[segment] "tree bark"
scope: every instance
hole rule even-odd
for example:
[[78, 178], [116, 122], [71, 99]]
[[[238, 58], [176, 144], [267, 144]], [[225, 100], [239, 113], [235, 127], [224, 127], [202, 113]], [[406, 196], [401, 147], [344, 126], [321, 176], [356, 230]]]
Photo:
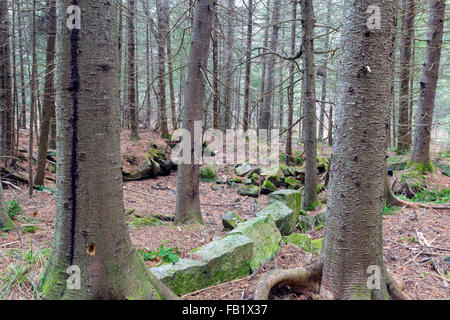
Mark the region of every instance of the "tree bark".
[[427, 171], [434, 172], [434, 167], [430, 158], [430, 151], [432, 124], [435, 101], [436, 93], [436, 87], [439, 74], [439, 70], [443, 33], [443, 29], [445, 13], [445, 0], [430, 0], [429, 10], [430, 12], [428, 23], [427, 44], [425, 59], [420, 87], [419, 109], [417, 115], [415, 123], [415, 131], [413, 147], [411, 158], [412, 165], [417, 166], [417, 164]]
[[225, 80], [224, 98], [223, 118], [222, 129], [226, 130], [227, 129], [231, 128], [231, 114], [233, 113], [232, 106], [232, 97], [233, 75], [233, 55], [234, 33], [234, 23], [233, 19], [235, 7], [234, 6], [234, 0], [228, 0], [227, 29], [227, 33], [225, 43], [225, 66], [224, 64]]
[[22, 21], [22, 13], [20, 5], [20, 1], [17, 1], [17, 7], [18, 27], [19, 49], [19, 55], [20, 55], [19, 59], [20, 67], [21, 89], [21, 103], [20, 122], [20, 126], [22, 129], [26, 129], [26, 103], [25, 84], [25, 80], [24, 61], [23, 56], [24, 58], [23, 47], [23, 35], [22, 30], [23, 26]]
[[[70, 0], [59, 0], [57, 4], [57, 46], [56, 86], [58, 137], [57, 155], [58, 159], [55, 229], [51, 255], [41, 277], [42, 296], [47, 299], [113, 300], [132, 299], [167, 299], [176, 297], [148, 269], [131, 242], [124, 217], [120, 147], [120, 127], [117, 90], [118, 85], [117, 70], [117, 6], [104, 2], [89, 0], [81, 2]], [[81, 30], [75, 29], [71, 31], [66, 27], [66, 8], [73, 4], [81, 6]], [[80, 290], [72, 289], [67, 286], [68, 275], [66, 271], [69, 266], [78, 266], [80, 271]]]
[[[286, 160], [289, 165], [292, 157], [292, 129], [293, 123], [294, 101], [294, 85], [295, 79], [294, 75], [295, 69], [295, 64], [292, 60], [290, 63], [289, 73], [290, 73], [289, 79], [288, 98], [288, 128], [286, 146]], [[295, 39], [296, 31], [297, 9], [297, 1], [293, 0], [292, 3], [292, 15], [291, 38], [291, 56], [295, 55], [296, 51]]]
[[317, 143], [316, 128], [317, 124], [316, 117], [315, 75], [313, 33], [314, 23], [314, 14], [312, 0], [301, 1], [303, 38], [302, 42], [303, 50], [304, 80], [304, 86], [303, 90], [304, 96], [304, 102], [303, 106], [304, 116], [304, 128], [305, 166], [305, 187], [302, 206], [304, 210], [312, 210], [320, 204], [317, 197]]
[[45, 170], [47, 162], [48, 141], [49, 139], [50, 123], [52, 111], [55, 107], [54, 79], [55, 59], [55, 47], [56, 25], [56, 11], [55, 0], [51, 0], [46, 3], [48, 4], [50, 13], [48, 17], [49, 21], [48, 20], [47, 46], [46, 66], [44, 90], [44, 99], [40, 129], [39, 144], [37, 164], [36, 174], [34, 180], [34, 185], [44, 185], [45, 181]]
[[[369, 7], [373, 2], [368, 0], [358, 0], [346, 5], [344, 24], [341, 41], [342, 54], [340, 66], [340, 99], [336, 112], [330, 183], [327, 202], [327, 219], [325, 229], [325, 235], [321, 257], [324, 263], [320, 291], [322, 296], [329, 299], [387, 299], [387, 288], [383, 262], [382, 215], [384, 188], [384, 181], [386, 173], [387, 113], [390, 100], [393, 68], [393, 55], [395, 30], [394, 26], [397, 7], [394, 1], [382, 0], [376, 3], [381, 13], [381, 29], [371, 28], [373, 19], [374, 9]], [[369, 279], [374, 270], [370, 268], [378, 269], [379, 286]]]
[[[318, 139], [320, 141], [324, 140], [324, 135], [325, 113], [327, 93], [327, 88], [328, 66], [328, 54], [325, 54], [324, 57], [325, 61], [323, 65], [322, 81], [321, 88], [321, 96], [322, 106], [320, 110], [319, 130]], [[331, 25], [331, 14], [332, 2], [328, 0], [327, 7], [327, 18], [326, 25], [329, 26]], [[327, 32], [325, 36], [324, 47], [325, 52], [329, 51], [329, 33]], [[331, 129], [329, 126], [328, 130], [330, 133]]]
[[[274, 80], [276, 56], [272, 54], [268, 59], [267, 64], [267, 79], [266, 94], [264, 98], [263, 108], [260, 115], [261, 119], [260, 129], [270, 129], [271, 119], [271, 107], [273, 102]], [[274, 0], [273, 5], [272, 28], [272, 32], [270, 44], [270, 51], [277, 51], [279, 28], [280, 16], [280, 8], [281, 0]]]
[[128, 8], [127, 24], [128, 38], [128, 82], [128, 95], [130, 123], [131, 133], [130, 135], [131, 139], [139, 140], [138, 125], [138, 109], [136, 99], [136, 63], [135, 56], [136, 52], [135, 35], [135, 19], [136, 5], [135, 0], [127, 0]]
[[159, 93], [158, 91], [159, 99], [159, 111], [160, 119], [161, 137], [167, 138], [169, 133], [168, 130], [167, 120], [166, 101], [166, 91], [165, 68], [165, 61], [166, 43], [168, 20], [168, 0], [157, 0], [156, 3], [157, 8], [158, 24], [158, 73]]
[[413, 35], [415, 12], [415, 0], [402, 0], [403, 13], [402, 18], [401, 46], [400, 53], [400, 78], [399, 101], [398, 135], [397, 153], [403, 154], [409, 151], [411, 147], [409, 137], [411, 128], [409, 124], [409, 96], [410, 88], [411, 66], [411, 58]]
[[246, 62], [245, 77], [244, 100], [243, 128], [243, 131], [246, 132], [249, 128], [249, 113], [250, 97], [251, 63], [252, 34], [253, 24], [253, 0], [248, 0], [247, 6], [248, 10], [247, 26], [246, 53]]
[[219, 99], [220, 95], [219, 88], [219, 67], [218, 44], [219, 38], [216, 29], [218, 26], [217, 14], [214, 12], [213, 23], [213, 35], [212, 40], [213, 62], [213, 76], [214, 74], [213, 85], [214, 94], [213, 101], [213, 129], [220, 129], [220, 104]]
[[6, 158], [1, 159], [1, 161], [8, 165], [12, 163], [12, 159], [14, 147], [14, 133], [13, 112], [13, 108], [11, 74], [10, 49], [9, 14], [8, 16], [8, 1], [2, 0], [0, 2], [0, 155]]
[[189, 59], [186, 87], [185, 103], [182, 116], [182, 128], [190, 132], [191, 144], [191, 164], [182, 163], [178, 165], [177, 198], [176, 204], [175, 223], [180, 224], [195, 222], [202, 222], [202, 218], [199, 195], [199, 165], [194, 163], [194, 121], [202, 121], [202, 113], [205, 94], [205, 81], [203, 73], [206, 73], [209, 43], [210, 42], [212, 23], [216, 2], [213, 0], [196, 0], [192, 38]]

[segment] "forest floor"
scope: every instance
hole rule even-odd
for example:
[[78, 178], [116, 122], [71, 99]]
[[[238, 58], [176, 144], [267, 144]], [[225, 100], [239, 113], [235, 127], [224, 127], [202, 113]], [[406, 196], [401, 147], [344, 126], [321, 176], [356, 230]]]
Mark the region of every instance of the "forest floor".
[[[436, 271], [436, 264], [441, 263], [450, 253], [450, 212], [445, 210], [399, 208], [385, 213], [383, 222], [384, 259], [387, 266], [394, 276], [405, 284], [405, 291], [412, 299], [450, 299], [449, 276]], [[28, 195], [27, 186], [17, 185], [21, 190], [10, 187], [4, 190], [6, 201], [17, 201], [23, 210], [14, 218], [18, 224], [31, 226], [27, 232], [21, 231], [0, 232], [0, 299], [36, 299], [36, 291], [33, 285], [38, 283], [39, 272], [50, 249], [53, 235], [55, 204], [54, 196], [52, 192], [55, 188], [54, 182], [48, 181], [47, 188], [42, 192], [35, 191], [32, 200]], [[133, 242], [139, 249], [158, 250], [162, 244], [179, 252], [180, 257], [185, 257], [188, 251], [212, 241], [213, 237], [225, 234], [222, 224], [222, 215], [227, 210], [232, 210], [245, 219], [253, 218], [256, 212], [267, 205], [267, 196], [262, 195], [257, 199], [239, 196], [236, 191], [227, 185], [222, 189], [213, 191], [210, 183], [200, 183], [200, 195], [204, 220], [204, 225], [175, 226], [168, 222], [153, 226], [134, 225], [128, 215], [130, 234]], [[291, 244], [285, 244], [272, 261], [264, 265], [254, 273], [244, 278], [225, 283], [183, 296], [182, 299], [228, 299], [233, 300], [250, 299], [258, 280], [269, 270], [279, 268], [292, 268], [305, 265], [317, 258], [314, 254], [310, 254]], [[125, 210], [134, 210], [136, 215], [156, 214], [171, 217], [175, 213], [177, 173], [173, 171], [170, 176], [124, 183], [124, 198]], [[124, 161], [124, 169], [128, 170], [135, 169], [143, 164], [150, 140], [164, 146], [165, 142], [152, 132], [141, 132], [141, 140], [129, 141], [128, 132], [124, 131], [121, 137], [121, 151], [123, 155], [135, 155], [135, 161], [131, 164]], [[439, 189], [450, 189], [450, 178], [443, 175], [439, 171], [428, 179], [429, 185]], [[274, 291], [272, 299], [312, 299], [307, 295], [298, 295], [284, 287]], [[234, 166], [217, 167], [218, 175], [224, 180], [233, 175]], [[323, 229], [312, 231], [308, 233], [312, 239], [323, 238]], [[26, 147], [28, 138], [25, 131], [21, 131], [21, 140], [20, 147]], [[325, 207], [326, 190], [320, 194]], [[149, 268], [158, 262], [147, 261]], [[27, 163], [23, 161], [19, 165], [26, 169]], [[55, 174], [48, 171], [48, 176], [55, 179]], [[424, 245], [422, 235], [431, 245]]]

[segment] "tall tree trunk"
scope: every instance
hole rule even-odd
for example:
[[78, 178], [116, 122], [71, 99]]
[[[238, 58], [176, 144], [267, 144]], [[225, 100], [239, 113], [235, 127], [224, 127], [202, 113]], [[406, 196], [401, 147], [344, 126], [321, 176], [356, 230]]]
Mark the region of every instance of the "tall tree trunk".
[[14, 134], [13, 111], [13, 106], [11, 76], [10, 47], [9, 16], [8, 13], [8, 2], [5, 0], [1, 0], [0, 3], [0, 156], [6, 157], [0, 160], [8, 165], [12, 163], [12, 159], [14, 147]]
[[397, 152], [401, 154], [406, 153], [411, 147], [408, 137], [411, 129], [409, 125], [409, 99], [411, 68], [411, 61], [412, 43], [415, 13], [415, 0], [402, 0], [403, 13], [402, 18], [401, 46], [400, 53], [400, 78], [399, 101], [398, 137]]
[[[326, 103], [327, 95], [327, 88], [328, 66], [328, 54], [325, 54], [324, 57], [325, 61], [323, 65], [322, 79], [321, 98], [322, 102], [320, 112], [319, 129], [318, 140], [321, 141], [324, 139], [325, 109], [327, 105]], [[326, 25], [329, 26], [331, 25], [331, 14], [332, 2], [329, 0], [327, 4], [327, 18]], [[325, 36], [324, 47], [324, 52], [329, 51], [329, 32], [327, 32]], [[328, 130], [330, 133], [331, 129], [329, 126]]]
[[[58, 160], [55, 230], [51, 254], [42, 275], [41, 285], [43, 297], [47, 299], [159, 299], [176, 298], [169, 290], [151, 274], [131, 242], [124, 217], [120, 152], [120, 127], [117, 90], [118, 85], [117, 70], [117, 7], [109, 3], [90, 0], [80, 2], [82, 13], [81, 30], [74, 28], [71, 32], [66, 26], [66, 8], [73, 4], [78, 5], [78, 1], [60, 0], [57, 4], [57, 56], [56, 87], [58, 138], [57, 154]], [[71, 266], [77, 266], [80, 273], [80, 290], [69, 288], [67, 268]]]
[[312, 0], [301, 1], [301, 6], [303, 37], [302, 41], [303, 51], [304, 79], [304, 102], [303, 106], [304, 116], [304, 122], [305, 162], [305, 187], [302, 206], [304, 210], [312, 210], [320, 204], [317, 197], [317, 142], [316, 129], [317, 125], [316, 116], [315, 70], [314, 59], [314, 46], [313, 42], [314, 32], [314, 13]]
[[171, 115], [172, 129], [175, 130], [177, 126], [177, 116], [176, 112], [175, 93], [174, 84], [173, 65], [173, 61], [171, 43], [171, 38], [172, 34], [168, 32], [167, 37], [167, 46], [168, 68], [168, 72], [170, 96]]
[[[268, 59], [267, 64], [267, 84], [266, 91], [267, 93], [264, 98], [264, 102], [260, 117], [261, 117], [261, 122], [260, 129], [270, 129], [271, 119], [271, 107], [273, 102], [274, 80], [276, 56], [272, 54]], [[278, 41], [279, 28], [280, 16], [280, 8], [281, 0], [274, 0], [273, 5], [272, 28], [272, 32], [270, 44], [270, 51], [277, 51]]]
[[[260, 104], [264, 104], [266, 93], [266, 81], [267, 61], [268, 57], [266, 54], [266, 49], [261, 52], [264, 54], [261, 60], [261, 76], [260, 91], [258, 104], [257, 109], [257, 125], [258, 129], [261, 128], [262, 113], [262, 109]], [[267, 49], [269, 41], [270, 15], [270, 11], [266, 9], [266, 15], [265, 20], [266, 26], [264, 32], [264, 36], [263, 47]], [[270, 8], [271, 0], [268, 0], [267, 4], [267, 8]]]
[[251, 61], [252, 35], [253, 23], [253, 0], [248, 0], [247, 6], [248, 10], [247, 26], [246, 59], [245, 80], [244, 103], [243, 126], [243, 131], [246, 132], [249, 127], [249, 113], [250, 95]]
[[33, 125], [36, 119], [36, 93], [39, 88], [37, 81], [37, 65], [36, 42], [36, 0], [33, 0], [32, 23], [32, 72], [30, 80], [31, 95], [30, 116], [29, 134], [28, 167], [28, 172], [29, 188], [28, 193], [31, 198], [33, 194], [33, 148], [34, 131], [37, 133], [37, 129], [33, 130]]
[[169, 133], [168, 130], [167, 120], [166, 101], [165, 57], [166, 47], [166, 39], [168, 30], [168, 0], [158, 0], [156, 1], [158, 20], [158, 67], [158, 73], [159, 93], [158, 91], [159, 99], [159, 111], [160, 119], [161, 137], [167, 138]]
[[194, 164], [194, 121], [202, 121], [202, 112], [205, 94], [205, 80], [202, 73], [206, 73], [209, 45], [211, 34], [212, 23], [216, 2], [213, 0], [197, 0], [196, 2], [191, 45], [189, 59], [185, 101], [182, 117], [182, 128], [190, 132], [191, 144], [191, 163], [182, 163], [178, 165], [177, 199], [176, 203], [175, 224], [181, 224], [195, 222], [202, 222], [202, 218], [199, 195], [199, 164]]
[[[382, 216], [384, 185], [386, 170], [386, 119], [390, 100], [392, 79], [396, 5], [394, 1], [382, 0], [377, 2], [378, 9], [369, 6], [374, 2], [367, 0], [358, 0], [346, 5], [344, 24], [341, 41], [342, 54], [340, 66], [340, 100], [336, 111], [330, 182], [327, 206], [327, 217], [324, 242], [321, 257], [323, 261], [323, 272], [321, 282], [321, 296], [331, 299], [386, 299], [387, 292], [383, 261]], [[381, 12], [381, 28], [377, 29], [372, 23], [377, 11]]]
[[[289, 71], [290, 75], [289, 76], [288, 101], [288, 128], [286, 146], [286, 160], [288, 165], [292, 158], [292, 128], [293, 124], [294, 102], [294, 89], [295, 75], [294, 77], [295, 69], [295, 63], [291, 61]], [[295, 41], [296, 30], [297, 10], [297, 1], [293, 0], [292, 3], [292, 15], [291, 38], [291, 55], [294, 56], [296, 48]]]
[[217, 30], [216, 29], [218, 26], [217, 14], [214, 12], [213, 23], [213, 35], [212, 40], [213, 62], [213, 76], [214, 74], [213, 85], [214, 94], [213, 101], [213, 129], [220, 129], [220, 104], [219, 99], [220, 95], [219, 88], [219, 68], [218, 43], [219, 39]]
[[231, 115], [233, 113], [232, 106], [232, 97], [233, 75], [233, 56], [234, 34], [234, 25], [235, 21], [233, 20], [235, 7], [234, 6], [234, 0], [228, 0], [227, 29], [227, 33], [225, 43], [225, 64], [224, 68], [225, 76], [224, 102], [223, 115], [223, 120], [222, 129], [228, 129], [232, 127], [230, 125]]
[[54, 78], [55, 60], [55, 47], [56, 25], [56, 7], [55, 0], [47, 1], [47, 5], [50, 9], [48, 19], [47, 47], [46, 66], [44, 90], [44, 99], [40, 129], [39, 144], [37, 164], [36, 174], [34, 180], [34, 185], [44, 185], [45, 181], [45, 171], [47, 160], [48, 141], [51, 115], [51, 110], [55, 108]]
[[415, 131], [412, 155], [411, 160], [412, 164], [416, 166], [420, 165], [424, 169], [433, 172], [434, 170], [430, 157], [430, 149], [432, 125], [433, 116], [436, 93], [436, 87], [438, 78], [442, 43], [445, 12], [445, 0], [430, 0], [429, 9], [430, 13], [428, 22], [427, 45], [422, 76], [420, 83], [420, 89], [419, 108], [415, 123]]
[[135, 56], [136, 52], [135, 35], [135, 19], [136, 5], [135, 0], [127, 0], [128, 8], [127, 24], [128, 38], [128, 92], [129, 112], [131, 133], [130, 135], [131, 139], [139, 139], [138, 126], [138, 108], [136, 100], [136, 60]]
[[20, 76], [21, 80], [21, 103], [20, 122], [20, 126], [22, 129], [26, 129], [26, 105], [25, 82], [24, 59], [23, 44], [23, 36], [22, 11], [20, 5], [20, 1], [17, 1], [17, 7], [18, 27], [19, 49]]

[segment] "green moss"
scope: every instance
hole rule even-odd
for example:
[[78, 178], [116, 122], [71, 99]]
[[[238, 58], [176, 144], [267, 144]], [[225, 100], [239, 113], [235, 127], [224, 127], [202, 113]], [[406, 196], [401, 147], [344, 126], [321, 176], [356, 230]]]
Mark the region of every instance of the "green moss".
[[125, 210], [125, 215], [127, 215], [127, 216], [132, 214], [137, 211], [135, 210], [137, 209], [130, 209], [126, 211]]
[[323, 238], [319, 238], [321, 239], [316, 239], [311, 241], [311, 252], [314, 253], [319, 254], [322, 249], [323, 242]]
[[166, 224], [162, 221], [154, 217], [144, 217], [142, 218], [134, 218], [132, 222], [131, 220], [131, 225], [135, 227], [150, 227], [163, 225]]
[[309, 211], [314, 211], [316, 208], [321, 206], [322, 205], [318, 198], [316, 196], [316, 198], [311, 205], [304, 208], [304, 210]]
[[283, 242], [286, 243], [290, 243], [297, 246], [298, 247], [305, 251], [310, 252], [311, 252], [311, 240], [308, 235], [304, 234], [295, 233], [288, 236], [283, 237]]
[[405, 169], [413, 169], [423, 175], [429, 173], [435, 173], [436, 171], [436, 169], [431, 160], [429, 160], [424, 164], [411, 161], [407, 162]]
[[277, 187], [268, 179], [266, 179], [261, 186], [261, 194], [268, 194], [276, 191], [277, 189]]
[[216, 181], [218, 177], [216, 173], [214, 168], [210, 165], [209, 164], [204, 167], [200, 169], [199, 174], [200, 181], [205, 182], [212, 182]]

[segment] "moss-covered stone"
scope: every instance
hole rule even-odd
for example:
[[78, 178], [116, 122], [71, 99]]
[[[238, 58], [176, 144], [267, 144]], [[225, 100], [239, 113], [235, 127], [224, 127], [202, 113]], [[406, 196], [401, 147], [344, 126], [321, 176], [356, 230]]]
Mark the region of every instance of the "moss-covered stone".
[[222, 223], [225, 229], [228, 230], [232, 230], [237, 227], [238, 224], [243, 222], [245, 221], [234, 212], [230, 211], [226, 211], [223, 215], [222, 218]]
[[298, 219], [298, 229], [303, 232], [307, 232], [309, 231], [325, 225], [326, 219], [326, 208], [320, 212], [316, 215], [314, 216], [304, 215], [300, 215]]
[[285, 177], [282, 171], [279, 167], [270, 167], [266, 168], [261, 169], [261, 176], [266, 177], [266, 179], [270, 180], [276, 187], [280, 187]]
[[229, 233], [234, 234], [236, 233], [241, 234], [254, 241], [253, 251], [253, 255], [250, 261], [251, 270], [255, 270], [265, 263], [271, 260], [280, 248], [281, 235], [271, 215], [260, 217], [256, 217], [238, 225], [239, 226]]
[[311, 241], [311, 251], [312, 253], [319, 254], [322, 249], [323, 242], [323, 238], [319, 238], [321, 239], [316, 239]]
[[248, 163], [244, 163], [239, 165], [235, 168], [235, 174], [241, 177], [245, 176], [246, 175], [251, 171], [252, 171], [252, 166]]
[[243, 179], [239, 177], [235, 177], [231, 180], [234, 182], [240, 184], [244, 181], [241, 180]]
[[284, 202], [293, 210], [294, 214], [299, 215], [301, 210], [301, 193], [300, 191], [292, 190], [279, 190], [275, 192], [274, 192], [269, 195], [269, 204], [270, 204], [276, 201], [280, 201]]
[[204, 167], [200, 169], [199, 173], [199, 177], [201, 182], [212, 182], [216, 181], [218, 177], [215, 170], [212, 166], [208, 164]]
[[243, 196], [247, 196], [255, 198], [258, 198], [259, 196], [259, 187], [254, 185], [246, 185], [239, 187], [238, 191], [237, 191], [239, 195]]
[[293, 190], [298, 190], [302, 188], [303, 187], [302, 182], [294, 178], [289, 177], [291, 178], [286, 178], [284, 179], [284, 183], [287, 185], [288, 189]]
[[167, 264], [157, 267], [150, 268], [150, 271], [160, 280], [164, 283], [177, 295], [181, 295], [199, 290], [207, 286], [207, 277], [204, 275], [208, 272], [206, 262], [189, 259], [180, 259], [176, 264]]
[[201, 247], [195, 254], [198, 257], [207, 264], [206, 282], [208, 286], [214, 285], [242, 277], [250, 273], [250, 261], [253, 255], [253, 246], [254, 244], [252, 240], [240, 234], [233, 234], [211, 242]]
[[414, 162], [412, 161], [408, 161], [405, 167], [405, 169], [413, 169], [423, 175], [426, 174], [431, 173], [435, 173], [436, 169], [431, 160], [428, 160], [425, 164], [421, 163]]
[[295, 233], [288, 236], [284, 237], [283, 238], [283, 242], [286, 243], [290, 243], [297, 246], [298, 247], [305, 251], [310, 252], [311, 252], [311, 240], [308, 235], [304, 234]]
[[268, 179], [266, 179], [261, 186], [261, 194], [266, 194], [266, 195], [271, 193], [277, 190], [277, 187]]
[[286, 205], [286, 203], [280, 201], [276, 201], [271, 204], [256, 214], [258, 216], [264, 216], [271, 215], [275, 222], [279, 230], [282, 235], [287, 235], [291, 234], [295, 230], [297, 222], [297, 216], [291, 208]]

